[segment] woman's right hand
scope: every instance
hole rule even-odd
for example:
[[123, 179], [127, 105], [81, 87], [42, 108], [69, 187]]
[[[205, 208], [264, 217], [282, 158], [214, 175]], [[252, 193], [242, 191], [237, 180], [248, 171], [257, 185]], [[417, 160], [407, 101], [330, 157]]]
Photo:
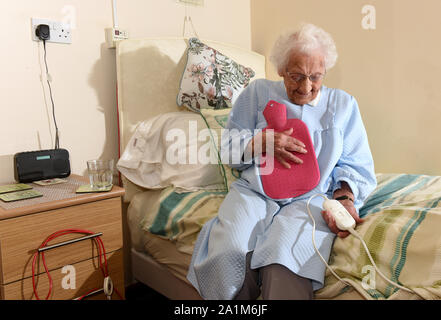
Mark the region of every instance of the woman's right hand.
[[289, 169], [291, 166], [288, 161], [298, 164], [302, 164], [304, 162], [302, 160], [293, 154], [294, 152], [303, 153], [307, 153], [306, 147], [304, 143], [297, 139], [292, 137], [293, 128], [291, 128], [282, 132], [277, 132], [273, 131], [273, 134], [265, 130], [262, 136], [262, 150], [272, 150], [270, 149], [273, 145], [274, 156], [284, 167]]

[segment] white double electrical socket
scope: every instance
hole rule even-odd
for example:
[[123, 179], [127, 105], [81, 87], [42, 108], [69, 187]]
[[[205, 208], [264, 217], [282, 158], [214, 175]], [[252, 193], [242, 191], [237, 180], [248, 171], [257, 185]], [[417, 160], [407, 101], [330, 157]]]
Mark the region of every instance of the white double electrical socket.
[[33, 18], [31, 20], [32, 31], [31, 29], [32, 35], [32, 39], [35, 41], [40, 41], [36, 34], [37, 27], [41, 24], [45, 24], [49, 26], [50, 30], [50, 39], [46, 40], [48, 42], [60, 43], [64, 43], [68, 44], [72, 43], [72, 34], [70, 25], [65, 23], [45, 19]]

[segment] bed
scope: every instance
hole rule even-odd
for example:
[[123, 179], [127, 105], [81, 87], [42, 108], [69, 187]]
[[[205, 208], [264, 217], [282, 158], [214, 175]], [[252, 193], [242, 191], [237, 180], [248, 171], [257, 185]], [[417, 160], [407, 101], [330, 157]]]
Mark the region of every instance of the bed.
[[[200, 114], [177, 105], [184, 100], [192, 98], [210, 89], [197, 87], [194, 94], [182, 94], [184, 74], [189, 71], [197, 72], [189, 67], [191, 40], [182, 38], [155, 38], [122, 41], [117, 46], [118, 118], [121, 180], [125, 190], [125, 249], [127, 281], [139, 281], [170, 299], [202, 299], [187, 280], [186, 276], [195, 240], [202, 225], [217, 213], [217, 209], [228, 191], [228, 185], [237, 178], [237, 173], [227, 166], [212, 161], [204, 167], [182, 167], [178, 160], [175, 167], [165, 169], [157, 167], [164, 158], [167, 143], [173, 143], [164, 138], [166, 128], [176, 128], [187, 134], [187, 126], [196, 125], [199, 131], [208, 129], [207, 140], [195, 142], [197, 148], [209, 144], [215, 151], [218, 146], [216, 135], [222, 128], [228, 116], [228, 108], [222, 110], [204, 109], [199, 103], [208, 103], [208, 97], [191, 104]], [[353, 237], [335, 240], [329, 263], [340, 277], [352, 285], [346, 286], [327, 271], [324, 288], [315, 293], [315, 299], [441, 299], [441, 233], [437, 230], [441, 223], [441, 177], [398, 173], [377, 173], [378, 186], [367, 200], [359, 215], [367, 219], [357, 229], [367, 243], [376, 263], [385, 275], [411, 288], [415, 292], [409, 293], [392, 287], [365, 267], [370, 265], [360, 243]], [[200, 40], [204, 45], [229, 58], [239, 65], [248, 67], [239, 71], [252, 80], [265, 77], [265, 57], [254, 52], [229, 44], [205, 40]], [[143, 162], [127, 156], [130, 147], [131, 154], [150, 158]], [[160, 135], [153, 138], [151, 132], [155, 130]], [[234, 98], [235, 93], [225, 92]]]

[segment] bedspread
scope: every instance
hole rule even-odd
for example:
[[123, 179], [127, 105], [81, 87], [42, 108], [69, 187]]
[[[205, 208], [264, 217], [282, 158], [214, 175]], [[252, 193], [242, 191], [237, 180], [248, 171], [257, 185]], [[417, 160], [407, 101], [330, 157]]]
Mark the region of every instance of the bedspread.
[[342, 279], [350, 283], [354, 287], [347, 287], [336, 279], [328, 270], [325, 279], [326, 286], [316, 293], [316, 298], [331, 299], [350, 291], [355, 290], [366, 299], [441, 299], [441, 233], [439, 232], [441, 225], [441, 177], [436, 176], [395, 174], [377, 174], [378, 186], [360, 211], [360, 216], [365, 217], [365, 222], [357, 227], [357, 231], [361, 234], [368, 247], [375, 262], [385, 276], [413, 290], [413, 294], [396, 288], [385, 281], [375, 272], [359, 240], [352, 236], [342, 239], [336, 238], [330, 258], [330, 265]]
[[[361, 296], [366, 299], [441, 299], [441, 209], [441, 177], [437, 176], [398, 174], [376, 174], [378, 185], [360, 210], [360, 216], [365, 218], [365, 222], [357, 227], [357, 231], [365, 240], [376, 264], [388, 278], [414, 290], [414, 294], [399, 290], [390, 285], [374, 272], [370, 262], [360, 242], [352, 235], [344, 239], [336, 238], [334, 243], [329, 263], [339, 276], [352, 285], [347, 287], [327, 270], [324, 288], [315, 292], [315, 299], [334, 299]], [[150, 198], [147, 205], [136, 204], [142, 212], [137, 222], [140, 228], [175, 242], [179, 251], [191, 254], [197, 235], [203, 224], [217, 214], [217, 210], [225, 196], [225, 192], [214, 192], [204, 191], [185, 193], [179, 193], [170, 187], [159, 192], [157, 197]], [[143, 193], [136, 195], [143, 197]]]
[[[204, 224], [210, 219], [217, 214], [218, 209], [226, 194], [226, 191], [208, 191], [186, 192], [177, 192], [177, 188], [169, 187], [152, 195], [152, 190], [135, 195], [133, 200], [130, 205], [130, 210], [137, 213], [140, 216], [131, 225], [138, 225], [140, 229], [170, 240], [176, 244], [178, 250], [191, 255], [199, 232]], [[140, 243], [138, 247], [142, 248], [144, 244]], [[134, 234], [139, 231], [133, 230]]]

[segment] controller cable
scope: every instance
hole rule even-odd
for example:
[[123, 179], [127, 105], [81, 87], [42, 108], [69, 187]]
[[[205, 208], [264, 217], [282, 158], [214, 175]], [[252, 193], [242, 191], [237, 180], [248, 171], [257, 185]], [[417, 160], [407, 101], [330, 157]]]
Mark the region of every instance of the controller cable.
[[[346, 211], [349, 216], [353, 219], [344, 207], [336, 200], [332, 200], [328, 199], [325, 195], [321, 194], [315, 194], [308, 199], [307, 204], [307, 210], [310, 217], [313, 223], [312, 236], [312, 240], [314, 248], [317, 253], [322, 261], [334, 276], [342, 282], [349, 286], [350, 284], [345, 281], [340, 277], [336, 273], [328, 264], [327, 262], [320, 253], [316, 245], [315, 240], [315, 235], [316, 223], [314, 218], [310, 210], [310, 204], [311, 200], [317, 196], [321, 196], [325, 201], [334, 201], [342, 208]], [[392, 285], [396, 287], [405, 291], [413, 293], [413, 291], [392, 281], [385, 276], [379, 269], [375, 263], [363, 238], [354, 229], [354, 227], [348, 227], [343, 229], [339, 228], [339, 229], [344, 231], [348, 231], [358, 239], [360, 240], [373, 266], [380, 276], [386, 281]], [[339, 220], [339, 216], [333, 215], [334, 219]], [[355, 226], [355, 219], [352, 225]]]

